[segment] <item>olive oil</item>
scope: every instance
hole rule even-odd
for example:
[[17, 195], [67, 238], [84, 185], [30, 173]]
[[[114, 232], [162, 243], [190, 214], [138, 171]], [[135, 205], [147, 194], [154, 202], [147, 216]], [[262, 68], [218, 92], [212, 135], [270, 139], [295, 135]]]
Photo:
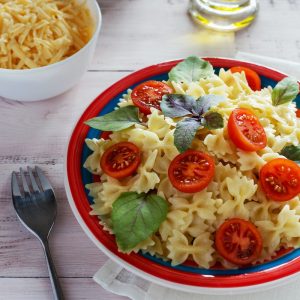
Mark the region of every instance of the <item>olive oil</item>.
[[255, 18], [258, 11], [258, 0], [190, 0], [189, 12], [195, 21], [200, 24], [206, 27], [214, 30], [223, 31], [236, 31], [244, 28], [251, 24]]

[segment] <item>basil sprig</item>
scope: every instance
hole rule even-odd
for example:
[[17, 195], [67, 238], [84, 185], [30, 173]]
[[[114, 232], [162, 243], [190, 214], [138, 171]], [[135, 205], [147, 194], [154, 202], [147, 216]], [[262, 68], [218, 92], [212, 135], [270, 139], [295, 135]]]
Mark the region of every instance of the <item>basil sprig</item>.
[[211, 130], [221, 128], [224, 126], [222, 115], [217, 112], [210, 111], [211, 107], [217, 106], [215, 105], [226, 100], [223, 96], [213, 95], [205, 95], [196, 100], [192, 97], [187, 95], [169, 94], [164, 96], [161, 102], [161, 110], [165, 116], [173, 118], [188, 116], [176, 124], [176, 128], [174, 134], [174, 143], [179, 152], [184, 152], [190, 147], [198, 129], [205, 127]]
[[113, 204], [112, 207], [112, 216], [111, 214], [113, 232], [114, 232], [119, 249], [125, 252], [132, 250], [134, 247], [157, 231], [160, 225], [166, 218], [168, 210], [168, 205], [165, 199], [157, 195], [143, 193], [139, 194], [135, 192], [126, 192], [121, 194]]
[[102, 116], [93, 118], [86, 121], [85, 124], [86, 124], [93, 128], [104, 131], [119, 131], [130, 127], [135, 124], [141, 124], [141, 123], [138, 117], [138, 108], [134, 106], [125, 106]]
[[272, 92], [272, 103], [275, 107], [276, 106], [289, 102], [293, 101], [297, 96], [299, 92], [299, 85], [296, 79], [289, 77], [284, 78], [284, 79], [277, 83]]
[[174, 67], [171, 70], [168, 75], [169, 75], [169, 79], [170, 81], [181, 82], [191, 82], [198, 81], [202, 78], [206, 78], [211, 77], [214, 73], [214, 71], [212, 65], [208, 62], [196, 56], [190, 56], [183, 61], [178, 64]]
[[285, 146], [280, 153], [282, 155], [289, 159], [294, 161], [300, 164], [300, 145], [296, 146], [292, 145], [287, 145], [289, 146]]

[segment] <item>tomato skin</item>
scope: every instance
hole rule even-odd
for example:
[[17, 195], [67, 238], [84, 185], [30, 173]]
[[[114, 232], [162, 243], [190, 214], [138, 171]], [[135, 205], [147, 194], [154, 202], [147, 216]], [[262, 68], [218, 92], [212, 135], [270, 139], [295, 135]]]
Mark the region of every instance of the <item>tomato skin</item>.
[[115, 144], [108, 148], [103, 154], [100, 161], [100, 166], [104, 173], [116, 179], [122, 179], [131, 175], [135, 172], [139, 165], [141, 161], [141, 153], [139, 148], [134, 144], [130, 142], [121, 142], [116, 144]]
[[194, 150], [188, 150], [178, 155], [174, 158], [170, 164], [168, 171], [168, 176], [173, 186], [178, 190], [182, 192], [189, 193], [193, 193], [198, 192], [202, 190], [207, 187], [213, 178], [215, 169], [214, 161], [212, 157], [202, 152]]
[[296, 196], [300, 193], [300, 167], [294, 162], [288, 159], [282, 158], [278, 158], [270, 161], [263, 166], [260, 171], [260, 176], [259, 180], [263, 191], [267, 197], [275, 201], [286, 201], [290, 200]]
[[258, 74], [254, 71], [253, 70], [246, 67], [238, 66], [230, 68], [230, 71], [233, 73], [241, 73], [244, 71], [249, 87], [254, 91], [261, 90], [261, 80]]
[[160, 101], [164, 95], [172, 93], [173, 89], [166, 84], [159, 81], [151, 80], [142, 83], [133, 89], [131, 94], [131, 98], [133, 102], [139, 109], [143, 113], [147, 115], [151, 113], [150, 107], [153, 107], [160, 110]]
[[297, 118], [300, 118], [300, 109], [298, 109], [297, 108], [296, 113]]
[[233, 218], [227, 220], [217, 229], [215, 237], [215, 246], [219, 254], [228, 261], [232, 263], [240, 266], [247, 265], [259, 258], [262, 250], [262, 238], [258, 230], [254, 224], [249, 221], [244, 220], [239, 218]]
[[112, 134], [112, 131], [105, 131], [101, 132], [100, 138], [101, 138], [105, 140], [111, 139], [109, 138], [110, 134]]
[[235, 108], [232, 112], [229, 118], [227, 128], [229, 137], [236, 147], [248, 152], [253, 151], [257, 151], [263, 149], [267, 144], [267, 138], [264, 129], [260, 123], [258, 119], [250, 110], [242, 108]]

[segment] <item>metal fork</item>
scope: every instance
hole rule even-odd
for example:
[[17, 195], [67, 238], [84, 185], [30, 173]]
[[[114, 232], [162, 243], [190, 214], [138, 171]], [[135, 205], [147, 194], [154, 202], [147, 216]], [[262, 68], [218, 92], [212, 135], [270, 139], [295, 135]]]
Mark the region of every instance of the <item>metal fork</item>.
[[[34, 235], [39, 239], [43, 246], [46, 258], [52, 287], [55, 300], [60, 300], [64, 299], [62, 291], [55, 269], [50, 253], [48, 238], [51, 230], [53, 226], [56, 215], [57, 209], [56, 201], [53, 189], [51, 185], [39, 167], [35, 167], [35, 177], [33, 171], [29, 166], [27, 169], [28, 173], [29, 185], [26, 176], [22, 168], [20, 168], [20, 173], [13, 172], [11, 182], [13, 204], [17, 214], [22, 224]], [[21, 182], [19, 185], [18, 176]]]

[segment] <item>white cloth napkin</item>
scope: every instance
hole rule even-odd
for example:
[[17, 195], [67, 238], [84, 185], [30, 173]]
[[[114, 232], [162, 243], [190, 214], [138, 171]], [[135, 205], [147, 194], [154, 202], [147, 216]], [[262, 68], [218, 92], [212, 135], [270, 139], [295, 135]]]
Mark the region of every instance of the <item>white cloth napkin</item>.
[[[126, 296], [134, 300], [180, 300], [185, 299], [189, 300], [212, 299], [216, 298], [213, 296], [197, 295], [178, 291], [163, 287], [136, 276], [111, 260], [108, 260], [94, 276], [94, 280], [105, 289], [119, 295]], [[238, 52], [235, 58], [241, 60], [248, 61], [263, 65], [280, 71], [299, 80], [300, 80], [300, 63], [296, 63], [289, 61], [251, 54], [242, 52]], [[227, 299], [241, 299], [241, 295], [236, 298], [229, 295]], [[249, 299], [253, 299], [253, 296], [249, 295]]]
[[300, 80], [300, 64], [299, 62], [295, 62], [269, 57], [252, 54], [243, 52], [237, 52], [235, 58], [241, 60], [252, 62], [277, 70], [290, 76], [294, 77], [298, 80]]

